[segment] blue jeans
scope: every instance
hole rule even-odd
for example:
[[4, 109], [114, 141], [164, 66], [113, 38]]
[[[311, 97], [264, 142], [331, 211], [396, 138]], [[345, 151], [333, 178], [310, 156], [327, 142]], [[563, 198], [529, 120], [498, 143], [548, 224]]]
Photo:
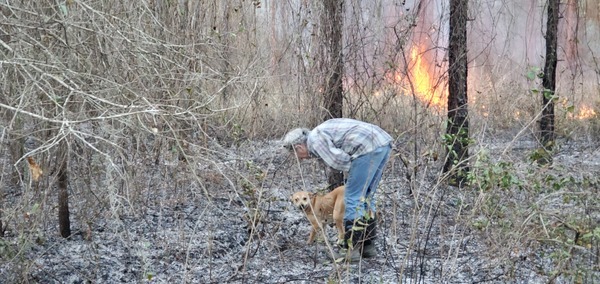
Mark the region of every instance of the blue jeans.
[[346, 184], [344, 199], [345, 207], [344, 221], [353, 221], [366, 215], [370, 212], [375, 213], [375, 200], [374, 196], [382, 175], [383, 170], [389, 158], [391, 150], [391, 145], [387, 145], [378, 148], [371, 152], [358, 157], [352, 161]]

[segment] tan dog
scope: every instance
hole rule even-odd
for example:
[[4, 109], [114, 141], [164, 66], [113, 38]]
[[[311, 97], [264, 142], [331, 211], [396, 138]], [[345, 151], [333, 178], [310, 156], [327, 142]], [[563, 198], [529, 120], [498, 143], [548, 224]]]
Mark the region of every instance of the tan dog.
[[291, 198], [294, 205], [305, 213], [311, 224], [312, 228], [308, 240], [309, 244], [313, 242], [316, 235], [319, 230], [323, 225], [335, 223], [338, 233], [338, 242], [343, 241], [344, 237], [344, 231], [343, 220], [345, 208], [344, 201], [344, 185], [336, 188], [332, 191], [324, 195], [302, 191], [294, 193]]

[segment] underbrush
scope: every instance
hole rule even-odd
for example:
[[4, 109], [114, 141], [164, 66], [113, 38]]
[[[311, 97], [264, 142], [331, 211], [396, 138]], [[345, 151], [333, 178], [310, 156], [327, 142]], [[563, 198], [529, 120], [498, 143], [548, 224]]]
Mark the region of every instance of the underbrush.
[[550, 166], [539, 166], [531, 160], [521, 161], [502, 160], [492, 161], [485, 153], [479, 153], [469, 178], [472, 185], [470, 189], [474, 197], [472, 204], [467, 205], [471, 214], [464, 219], [478, 234], [482, 241], [486, 243], [488, 256], [508, 267], [509, 278], [519, 278], [525, 263], [534, 263], [527, 269], [533, 269], [535, 274], [548, 279], [550, 284], [559, 279], [571, 283], [595, 283], [600, 281], [600, 222], [600, 202], [598, 198], [600, 181], [596, 173], [583, 170], [579, 168], [558, 165]]

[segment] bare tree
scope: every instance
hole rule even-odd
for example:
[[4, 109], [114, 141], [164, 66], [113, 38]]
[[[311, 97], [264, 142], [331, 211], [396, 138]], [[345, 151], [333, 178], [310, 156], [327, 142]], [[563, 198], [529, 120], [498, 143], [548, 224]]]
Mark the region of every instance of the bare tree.
[[71, 236], [70, 221], [69, 203], [68, 178], [68, 161], [69, 155], [68, 146], [67, 142], [63, 140], [60, 144], [60, 148], [57, 155], [58, 161], [57, 160], [58, 174], [57, 178], [58, 180], [57, 186], [58, 192], [58, 210], [59, 230], [62, 237], [67, 238]]
[[537, 160], [540, 162], [551, 162], [551, 158], [548, 153], [553, 150], [554, 138], [554, 128], [555, 124], [554, 111], [554, 104], [556, 84], [557, 48], [557, 41], [559, 14], [559, 0], [548, 0], [546, 33], [545, 37], [546, 41], [546, 51], [545, 64], [543, 72], [542, 84], [543, 88], [542, 92], [542, 115], [540, 121], [540, 129], [541, 141], [544, 152], [543, 159]]
[[[343, 87], [342, 83], [343, 73], [343, 61], [342, 42], [343, 38], [342, 33], [343, 28], [344, 0], [333, 0], [331, 1], [323, 1], [324, 7], [322, 22], [322, 38], [325, 42], [324, 46], [323, 63], [323, 71], [325, 75], [324, 106], [326, 113], [323, 120], [342, 117], [343, 99]], [[330, 169], [328, 176], [328, 181], [331, 186], [343, 183], [343, 173], [334, 169]]]
[[466, 30], [468, 6], [468, 0], [450, 0], [449, 47], [449, 84], [448, 107], [448, 124], [445, 139], [447, 149], [447, 153], [444, 168], [444, 172], [452, 174], [450, 180], [452, 184], [462, 184], [469, 169], [467, 164], [469, 140], [468, 108], [467, 85], [467, 30]]
[[327, 72], [325, 78], [325, 104], [324, 106], [328, 113], [325, 115], [324, 120], [331, 118], [342, 117], [343, 95], [343, 88], [342, 84], [343, 70], [342, 36], [343, 22], [343, 12], [344, 0], [336, 0], [334, 1], [324, 1], [324, 9], [322, 25], [323, 33], [322, 33], [325, 44], [324, 65], [324, 71]]

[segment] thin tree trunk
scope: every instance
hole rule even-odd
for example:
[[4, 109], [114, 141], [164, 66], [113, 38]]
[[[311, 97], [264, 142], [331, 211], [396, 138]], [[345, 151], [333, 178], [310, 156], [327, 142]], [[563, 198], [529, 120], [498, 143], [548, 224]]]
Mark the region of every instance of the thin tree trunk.
[[444, 168], [444, 172], [450, 173], [450, 184], [461, 185], [470, 169], [467, 164], [469, 140], [468, 108], [467, 85], [467, 31], [466, 27], [467, 23], [468, 0], [450, 0], [449, 51], [449, 84], [448, 107], [448, 122], [446, 140], [448, 152], [446, 156]]
[[[542, 97], [542, 114], [540, 122], [541, 142], [546, 153], [552, 152], [555, 137], [554, 132], [555, 128], [554, 123], [554, 108], [555, 86], [557, 59], [557, 41], [559, 14], [559, 0], [548, 0], [547, 21], [546, 33], [545, 37], [546, 41], [546, 54], [542, 86], [543, 84]], [[549, 154], [545, 155], [544, 162], [551, 162], [551, 158]]]
[[60, 233], [62, 237], [67, 238], [71, 236], [70, 223], [69, 201], [68, 182], [68, 147], [67, 142], [63, 141], [59, 151], [60, 151], [58, 157], [60, 157], [58, 175], [58, 211], [59, 227]]
[[326, 75], [325, 80], [325, 109], [329, 112], [325, 115], [324, 120], [342, 117], [343, 97], [343, 88], [342, 84], [343, 70], [342, 38], [343, 18], [343, 12], [344, 0], [329, 0], [324, 2], [324, 16], [322, 25], [323, 29], [323, 39], [326, 44], [326, 53], [324, 55], [326, 63], [323, 70]]
[[[326, 75], [325, 80], [324, 107], [327, 111], [323, 120], [342, 117], [343, 101], [343, 87], [342, 83], [343, 71], [343, 63], [342, 42], [344, 0], [328, 0], [324, 2], [324, 9], [322, 25], [323, 31], [323, 39], [325, 42], [325, 51], [324, 58], [325, 62], [323, 71]], [[328, 182], [331, 187], [343, 184], [344, 177], [342, 172], [334, 169], [330, 168], [328, 172]]]

